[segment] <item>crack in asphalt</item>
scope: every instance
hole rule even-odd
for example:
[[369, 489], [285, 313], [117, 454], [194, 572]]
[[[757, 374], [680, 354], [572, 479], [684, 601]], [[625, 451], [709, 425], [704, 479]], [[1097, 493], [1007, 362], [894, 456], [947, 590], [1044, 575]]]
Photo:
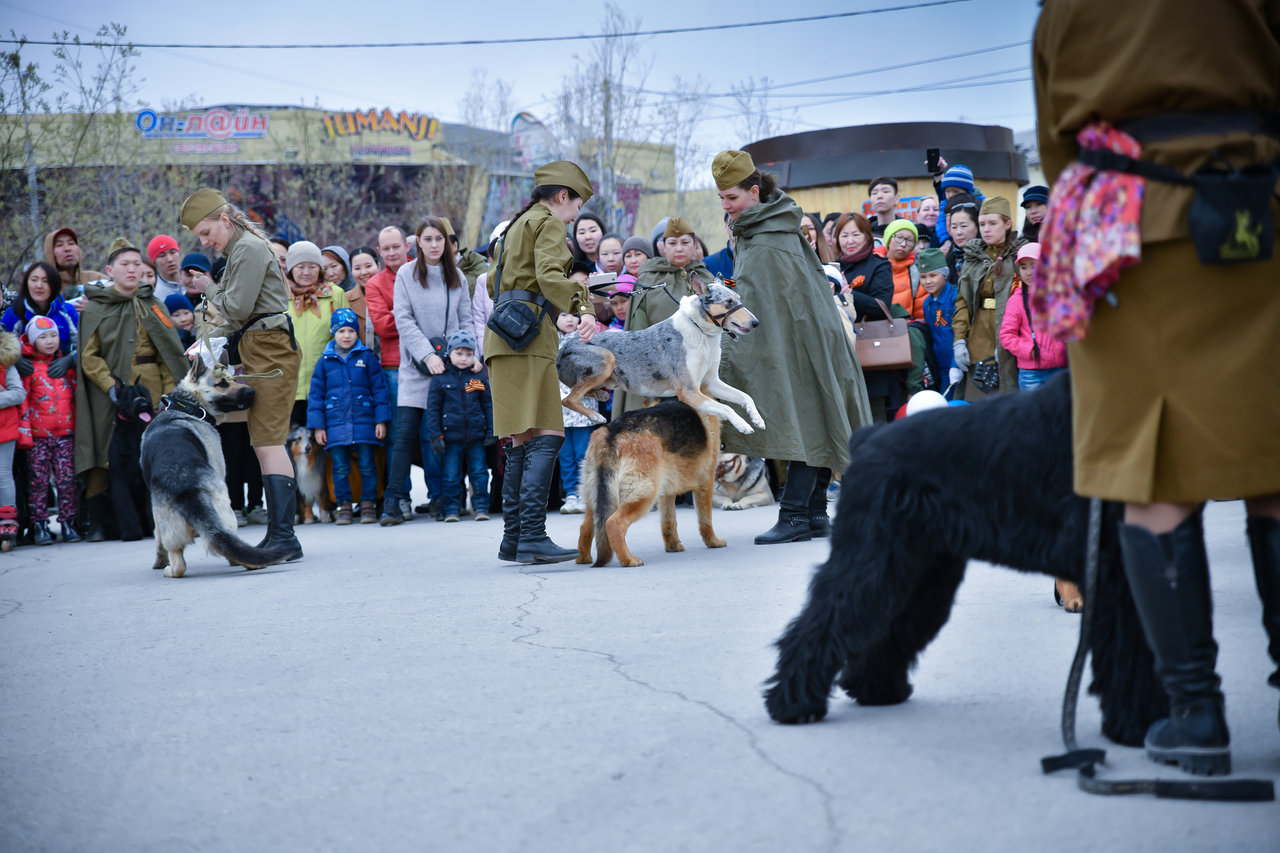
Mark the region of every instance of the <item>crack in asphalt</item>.
[[816, 779], [785, 767], [766, 752], [755, 732], [729, 713], [707, 701], [691, 697], [678, 690], [659, 687], [626, 672], [625, 663], [609, 652], [572, 646], [555, 645], [532, 640], [544, 631], [539, 625], [525, 623], [532, 615], [530, 607], [538, 602], [548, 577], [521, 568], [520, 574], [537, 579], [536, 585], [529, 599], [515, 606], [520, 616], [510, 624], [518, 630], [533, 629], [514, 638], [512, 642], [536, 648], [560, 651], [570, 651], [602, 658], [610, 663], [614, 672], [628, 682], [655, 693], [673, 696], [686, 703], [703, 708], [745, 735], [750, 749], [762, 762], [778, 773], [788, 777], [810, 788], [819, 796], [829, 837], [826, 851], [835, 851], [843, 835], [835, 816], [833, 795]]
[[4, 599], [0, 599], [0, 620], [22, 609], [23, 605], [23, 601]]

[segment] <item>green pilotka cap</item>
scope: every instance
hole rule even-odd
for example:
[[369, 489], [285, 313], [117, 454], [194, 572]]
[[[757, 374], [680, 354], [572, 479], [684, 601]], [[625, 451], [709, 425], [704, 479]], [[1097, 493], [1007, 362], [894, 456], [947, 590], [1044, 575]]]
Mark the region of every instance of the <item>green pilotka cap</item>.
[[916, 260], [917, 269], [920, 275], [932, 272], [939, 271], [948, 272], [946, 256], [940, 249], [930, 248], [918, 253]]
[[1005, 197], [995, 196], [985, 200], [980, 209], [980, 215], [993, 214], [998, 214], [1008, 219], [1012, 219], [1012, 212], [1010, 202]]
[[719, 190], [726, 190], [741, 183], [751, 176], [757, 169], [751, 157], [747, 152], [739, 150], [725, 150], [715, 156], [712, 166], [713, 177]]
[[579, 195], [585, 204], [594, 194], [590, 181], [587, 176], [577, 164], [566, 160], [560, 160], [545, 164], [535, 171], [535, 185], [539, 187], [546, 186], [561, 186], [569, 188]]
[[189, 230], [194, 230], [197, 224], [228, 203], [222, 193], [212, 188], [202, 188], [187, 198], [182, 207], [180, 217], [182, 225]]
[[444, 229], [444, 236], [448, 238], [454, 238], [456, 235], [449, 219], [442, 216], [438, 218]]
[[128, 250], [137, 251], [141, 254], [140, 250], [126, 238], [122, 237], [117, 237], [111, 244], [108, 251], [107, 263], [108, 267], [116, 257], [121, 253]]

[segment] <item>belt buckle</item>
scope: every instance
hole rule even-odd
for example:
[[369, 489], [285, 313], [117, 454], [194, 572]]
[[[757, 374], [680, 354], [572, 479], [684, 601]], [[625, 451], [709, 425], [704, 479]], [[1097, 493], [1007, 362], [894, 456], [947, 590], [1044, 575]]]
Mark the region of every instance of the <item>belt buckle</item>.
[[996, 299], [992, 297], [990, 298], [983, 298], [982, 309], [993, 310], [996, 308]]

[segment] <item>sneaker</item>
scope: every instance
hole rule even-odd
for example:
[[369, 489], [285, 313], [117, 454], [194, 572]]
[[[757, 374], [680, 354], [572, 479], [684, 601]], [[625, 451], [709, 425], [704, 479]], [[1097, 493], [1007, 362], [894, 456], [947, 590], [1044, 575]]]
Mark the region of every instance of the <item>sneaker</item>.
[[261, 506], [256, 506], [249, 509], [247, 516], [248, 523], [255, 524], [265, 525], [269, 523], [269, 518], [266, 509]]
[[413, 507], [410, 500], [406, 499], [399, 499], [399, 510], [402, 517], [405, 521], [412, 520], [414, 514]]
[[335, 524], [344, 526], [352, 524], [353, 518], [353, 512], [350, 502], [343, 502], [337, 508], [336, 513]]
[[482, 511], [476, 512], [474, 520], [477, 521], [486, 521], [490, 519], [489, 515]]
[[374, 501], [360, 501], [360, 523], [365, 524], [371, 524], [378, 523], [378, 517]]
[[571, 494], [566, 496], [559, 512], [566, 515], [583, 512], [583, 509], [579, 500], [576, 495]]
[[827, 498], [828, 502], [833, 502], [838, 499], [840, 491], [840, 483], [836, 482], [832, 482], [827, 489]]
[[457, 514], [448, 514], [443, 520], [448, 523], [458, 522], [460, 519]]
[[247, 526], [248, 520], [243, 509], [236, 509], [233, 511], [237, 527], [242, 527]]

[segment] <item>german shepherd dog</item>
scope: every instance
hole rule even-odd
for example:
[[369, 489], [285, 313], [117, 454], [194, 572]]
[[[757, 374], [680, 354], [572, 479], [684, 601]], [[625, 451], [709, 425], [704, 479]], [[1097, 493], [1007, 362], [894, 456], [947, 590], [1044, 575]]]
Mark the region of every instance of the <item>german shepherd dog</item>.
[[604, 423], [604, 417], [582, 405], [582, 397], [590, 393], [603, 400], [605, 389], [621, 389], [652, 398], [674, 397], [702, 412], [728, 420], [740, 433], [755, 431], [734, 410], [713, 398], [741, 405], [757, 428], [766, 428], [751, 396], [723, 382], [718, 375], [721, 358], [721, 334], [748, 334], [760, 323], [720, 278], [706, 284], [695, 275], [689, 278], [695, 292], [681, 299], [675, 315], [642, 331], [601, 331], [588, 344], [572, 339], [560, 348], [557, 363], [559, 380], [571, 389], [561, 405], [590, 418], [593, 423]]
[[[778, 664], [764, 698], [769, 715], [780, 723], [806, 723], [824, 718], [833, 681], [861, 705], [887, 705], [905, 702], [913, 691], [907, 673], [947, 621], [969, 560], [980, 560], [1021, 571], [1060, 576], [1079, 583], [1084, 570], [1089, 502], [1073, 493], [1070, 379], [1062, 374], [1035, 391], [994, 396], [970, 406], [923, 411], [899, 422], [862, 428], [851, 437], [850, 470], [858, 473], [844, 478], [832, 527], [831, 555], [811, 579], [806, 604], [778, 641]], [[1119, 504], [1104, 504], [1091, 646], [1093, 678], [1089, 691], [1100, 697], [1103, 734], [1120, 744], [1140, 745], [1151, 722], [1168, 715], [1168, 702], [1157, 678], [1125, 576], [1118, 546]], [[954, 448], [982, 446], [983, 454], [955, 454]]]
[[721, 548], [727, 544], [715, 534], [711, 522], [712, 494], [720, 437], [718, 418], [677, 401], [664, 401], [653, 406], [629, 412], [593, 433], [584, 461], [581, 492], [585, 500], [585, 514], [580, 528], [578, 564], [591, 563], [591, 541], [595, 539], [597, 554], [594, 566], [605, 566], [616, 552], [621, 566], [643, 566], [643, 561], [629, 550], [625, 536], [630, 526], [650, 511], [656, 499], [659, 503], [662, 535], [666, 552], [677, 552], [685, 550], [678, 537], [675, 516], [675, 497], [692, 489], [702, 540], [708, 548]]
[[153, 419], [154, 409], [150, 391], [142, 383], [126, 385], [116, 380], [116, 416], [108, 451], [108, 492], [116, 526], [122, 541], [138, 541], [153, 534], [152, 513], [145, 476], [140, 466], [141, 446], [145, 430]]
[[226, 413], [250, 408], [255, 395], [252, 388], [234, 381], [232, 373], [221, 363], [208, 368], [198, 356], [189, 372], [174, 390], [161, 399], [167, 407], [155, 417], [142, 440], [142, 470], [150, 492], [157, 544], [155, 569], [165, 568], [165, 577], [183, 578], [186, 568], [183, 548], [193, 543], [196, 531], [203, 538], [208, 551], [226, 557], [232, 564], [254, 569], [280, 562], [285, 555], [278, 547], [256, 548], [235, 536], [237, 526], [225, 482], [226, 466], [216, 425]]

